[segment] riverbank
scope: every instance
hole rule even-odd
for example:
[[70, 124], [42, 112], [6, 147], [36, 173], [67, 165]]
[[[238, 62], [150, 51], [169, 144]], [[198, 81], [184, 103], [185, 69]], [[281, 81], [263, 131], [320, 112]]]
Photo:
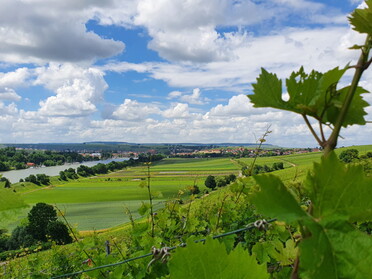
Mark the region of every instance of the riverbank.
[[63, 165], [46, 167], [29, 168], [25, 169], [5, 171], [6, 172], [0, 172], [0, 175], [7, 178], [11, 183], [16, 183], [32, 174], [34, 175], [39, 174], [44, 174], [50, 176], [55, 176], [59, 175], [60, 171], [64, 171], [66, 169], [71, 168], [76, 169], [80, 166], [83, 165], [91, 167], [100, 163], [106, 164], [112, 161], [125, 161], [130, 159], [128, 158], [112, 158], [110, 159], [94, 161], [88, 161], [80, 163], [76, 162], [77, 163], [68, 163]]

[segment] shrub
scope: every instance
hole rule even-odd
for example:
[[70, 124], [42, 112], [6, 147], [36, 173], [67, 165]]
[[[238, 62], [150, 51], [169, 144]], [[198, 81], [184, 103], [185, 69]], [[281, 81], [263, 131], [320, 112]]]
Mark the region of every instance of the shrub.
[[53, 206], [43, 203], [38, 203], [29, 211], [28, 218], [29, 222], [28, 227], [29, 231], [33, 238], [37, 240], [44, 241], [48, 241], [46, 236], [47, 232], [47, 227], [49, 223], [57, 221], [57, 215], [56, 211]]
[[360, 158], [358, 157], [359, 153], [358, 150], [354, 149], [348, 149], [343, 151], [342, 151], [339, 156], [339, 159], [345, 163], [349, 163], [353, 161], [354, 160]]
[[206, 178], [205, 183], [205, 185], [206, 187], [211, 189], [213, 190], [217, 185], [215, 179], [215, 177], [211, 175], [210, 175]]
[[70, 235], [69, 234], [67, 226], [62, 222], [60, 221], [53, 221], [55, 222], [51, 222], [47, 225], [46, 232], [47, 236], [51, 239], [49, 240], [55, 241], [56, 244], [60, 245], [65, 244], [72, 243], [72, 239]]

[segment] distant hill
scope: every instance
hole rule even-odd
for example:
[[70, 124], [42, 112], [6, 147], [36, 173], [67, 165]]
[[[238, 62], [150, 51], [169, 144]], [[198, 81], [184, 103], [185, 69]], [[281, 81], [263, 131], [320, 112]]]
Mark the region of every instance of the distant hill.
[[[18, 148], [29, 149], [47, 150], [69, 152], [110, 152], [114, 153], [119, 152], [128, 152], [143, 153], [155, 151], [159, 153], [168, 154], [175, 152], [192, 152], [198, 150], [202, 150], [223, 147], [239, 147], [254, 148], [258, 145], [254, 143], [134, 143], [110, 141], [91, 141], [93, 142], [73, 143], [27, 143], [7, 144], [3, 144], [3, 147], [10, 146]], [[268, 144], [263, 144], [262, 148], [278, 148], [280, 147]]]
[[127, 142], [123, 142], [109, 141], [93, 141], [91, 142], [85, 142], [82, 144], [97, 144], [112, 145], [127, 144], [131, 144]]

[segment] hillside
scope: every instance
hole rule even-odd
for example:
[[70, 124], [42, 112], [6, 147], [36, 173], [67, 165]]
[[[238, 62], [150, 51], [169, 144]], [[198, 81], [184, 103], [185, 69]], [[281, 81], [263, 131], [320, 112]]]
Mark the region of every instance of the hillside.
[[[115, 219], [120, 217], [107, 210], [111, 207], [121, 207], [121, 215], [124, 215], [125, 205], [128, 205], [126, 216], [130, 222], [99, 232], [95, 231], [76, 233], [81, 242], [63, 246], [56, 246], [51, 250], [36, 253], [11, 261], [7, 268], [7, 272], [3, 273], [4, 279], [10, 274], [21, 276], [28, 274], [44, 277], [87, 269], [82, 263], [87, 259], [86, 251], [97, 266], [113, 263], [120, 263], [123, 258], [127, 259], [148, 253], [152, 245], [158, 246], [159, 241], [170, 247], [186, 241], [191, 235], [191, 239], [200, 239], [210, 234], [215, 235], [241, 228], [261, 217], [250, 204], [250, 194], [254, 187], [255, 183], [252, 177], [241, 179], [227, 187], [220, 188], [205, 195], [190, 196], [187, 192], [178, 192], [185, 185], [198, 184], [202, 191], [207, 190], [201, 185], [206, 176], [227, 174], [232, 172], [239, 173], [239, 165], [236, 161], [222, 158], [212, 159], [165, 159], [151, 166], [151, 190], [154, 196], [156, 191], [163, 190], [163, 196], [154, 199], [154, 204], [162, 200], [161, 208], [154, 208], [157, 213], [155, 218], [154, 237], [151, 236], [151, 219], [148, 214], [149, 206], [145, 196], [143, 200], [136, 200], [131, 208], [131, 202], [119, 204], [123, 201], [113, 201], [120, 195], [115, 191], [117, 182], [125, 184], [125, 188], [119, 188], [124, 194], [119, 196], [134, 198], [133, 193], [147, 190], [138, 188], [141, 179], [146, 178], [146, 168], [137, 167], [89, 179], [82, 179], [48, 189], [24, 193], [25, 200], [36, 202], [37, 197], [51, 200], [59, 198], [61, 202], [69, 196], [73, 200], [77, 195], [86, 200], [84, 205], [75, 204], [77, 210], [69, 209], [67, 202], [62, 209], [70, 224], [83, 222], [84, 217], [78, 217], [74, 221], [74, 216], [85, 211], [85, 220], [91, 214], [96, 225], [102, 224], [107, 227], [110, 222], [110, 213]], [[299, 154], [285, 156], [259, 158], [257, 164], [269, 164], [280, 161], [284, 163], [285, 169], [273, 172], [297, 195], [298, 188], [315, 161], [319, 162], [321, 153]], [[139, 269], [126, 265], [103, 269], [111, 273], [144, 274], [150, 259], [137, 260], [135, 264]], [[239, 236], [244, 237], [247, 249], [255, 251], [259, 248], [255, 243], [266, 236], [266, 232], [253, 231]], [[286, 239], [290, 236], [281, 222], [275, 222], [268, 232], [271, 238]], [[277, 254], [267, 254], [271, 259], [279, 258], [289, 264], [294, 260], [294, 253], [280, 248]], [[105, 256], [104, 243], [107, 239], [112, 244], [110, 257]], [[92, 271], [85, 274], [85, 278], [102, 278], [100, 271]], [[159, 275], [163, 272], [160, 265], [154, 264], [151, 273]], [[372, 146], [360, 146], [361, 155], [372, 151]], [[96, 191], [96, 195], [89, 195], [89, 188]], [[30, 266], [27, 262], [36, 262], [37, 265]], [[244, 159], [244, 163], [250, 163], [250, 159]], [[137, 215], [137, 207], [143, 216]], [[45, 263], [45, 258], [52, 259]], [[106, 190], [100, 194], [102, 187]], [[222, 242], [230, 245], [227, 240]], [[96, 201], [101, 198], [106, 201]], [[338, 153], [344, 150], [339, 148]]]

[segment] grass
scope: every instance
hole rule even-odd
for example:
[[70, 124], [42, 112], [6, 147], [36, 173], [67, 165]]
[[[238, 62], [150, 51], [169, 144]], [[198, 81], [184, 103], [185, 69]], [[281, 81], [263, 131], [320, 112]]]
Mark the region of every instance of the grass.
[[[28, 183], [18, 184], [15, 188], [27, 203], [32, 205], [38, 202], [43, 202], [56, 205], [66, 213], [66, 218], [80, 230], [98, 230], [112, 227], [129, 221], [128, 217], [125, 213], [125, 207], [129, 207], [135, 219], [139, 217], [137, 210], [143, 202], [148, 200], [147, 189], [139, 187], [140, 183], [146, 182], [146, 167], [134, 167], [128, 169], [95, 177], [62, 182], [54, 178], [52, 187], [46, 187], [36, 186]], [[208, 175], [220, 176], [232, 173], [238, 175], [242, 163], [250, 165], [253, 159], [249, 158], [234, 159], [228, 158], [200, 158], [196, 159], [170, 158], [154, 163], [151, 167], [151, 189], [157, 203], [176, 196], [179, 190], [183, 190], [196, 183], [201, 190], [205, 189], [204, 182]], [[283, 162], [286, 169], [275, 172], [283, 181], [290, 181], [303, 178], [314, 163], [320, 160], [322, 152], [312, 153], [298, 154], [270, 157], [259, 157], [256, 163], [260, 165], [266, 164], [271, 167], [274, 162]], [[355, 147], [362, 154], [372, 150], [372, 145]], [[18, 218], [25, 218], [29, 209], [25, 209]], [[345, 149], [339, 148], [337, 154]]]

